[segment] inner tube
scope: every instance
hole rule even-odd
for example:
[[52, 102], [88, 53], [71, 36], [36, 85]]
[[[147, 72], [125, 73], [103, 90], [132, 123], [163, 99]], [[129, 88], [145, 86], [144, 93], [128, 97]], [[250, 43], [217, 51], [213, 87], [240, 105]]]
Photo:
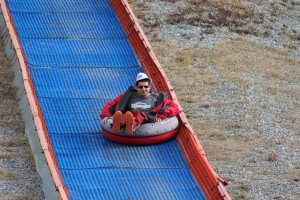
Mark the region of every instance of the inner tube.
[[171, 139], [178, 133], [178, 129], [179, 123], [177, 117], [173, 117], [171, 118], [167, 118], [161, 121], [162, 122], [148, 123], [142, 124], [141, 126], [137, 127], [133, 134], [134, 135], [127, 135], [125, 132], [125, 128], [121, 128], [120, 132], [121, 133], [117, 134], [112, 133], [112, 127], [111, 129], [112, 119], [108, 119], [106, 123], [104, 125], [102, 122], [102, 131], [103, 135], [112, 141], [115, 142], [123, 144], [132, 145], [147, 145], [156, 144], [160, 143], [165, 142]]

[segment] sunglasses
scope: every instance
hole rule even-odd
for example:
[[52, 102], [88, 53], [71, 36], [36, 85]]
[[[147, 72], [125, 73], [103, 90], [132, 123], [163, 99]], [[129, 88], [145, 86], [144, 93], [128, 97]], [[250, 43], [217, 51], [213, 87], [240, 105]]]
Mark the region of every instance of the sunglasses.
[[149, 86], [138, 86], [139, 89], [145, 88], [149, 88]]

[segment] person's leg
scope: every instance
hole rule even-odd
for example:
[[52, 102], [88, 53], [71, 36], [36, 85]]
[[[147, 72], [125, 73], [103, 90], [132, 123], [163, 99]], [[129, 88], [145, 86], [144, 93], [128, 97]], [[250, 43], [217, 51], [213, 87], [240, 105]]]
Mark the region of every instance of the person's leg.
[[141, 111], [137, 111], [131, 112], [127, 111], [124, 116], [124, 120], [126, 125], [125, 133], [130, 135], [133, 134], [134, 129], [142, 124], [147, 120], [147, 116], [143, 113]]
[[125, 127], [126, 127], [125, 129], [125, 133], [129, 135], [132, 135], [133, 134], [134, 118], [131, 112], [129, 111], [128, 111], [124, 114]]
[[121, 111], [117, 111], [113, 116], [112, 122], [113, 120], [112, 128], [112, 132], [115, 134], [119, 134], [120, 132], [120, 128], [123, 123], [122, 122], [122, 113]]

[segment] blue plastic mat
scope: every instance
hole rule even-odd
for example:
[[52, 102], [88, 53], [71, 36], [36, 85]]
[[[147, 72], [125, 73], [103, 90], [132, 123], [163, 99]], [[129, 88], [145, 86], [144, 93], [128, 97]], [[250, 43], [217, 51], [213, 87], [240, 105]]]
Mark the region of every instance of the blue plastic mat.
[[22, 48], [25, 54], [40, 106], [45, 120], [60, 172], [65, 186], [71, 199], [205, 199], [201, 190], [194, 179], [175, 140], [162, 144], [150, 146], [127, 146], [114, 143], [102, 136], [100, 124], [101, 120], [99, 114], [104, 104], [124, 91], [134, 82], [136, 74], [142, 70], [136, 57], [112, 9], [107, 0], [7, 0]]
[[[15, 13], [16, 21], [14, 21], [18, 24], [22, 24], [21, 26], [17, 27], [20, 32], [20, 37], [27, 38], [40, 38], [44, 39], [49, 38], [49, 39], [54, 38], [68, 39], [72, 38], [79, 39], [93, 39], [101, 38], [106, 39], [115, 38], [125, 38], [126, 36], [120, 27], [120, 24], [114, 16], [108, 16], [114, 14], [110, 12], [108, 13], [82, 13], [79, 15], [76, 13], [56, 13], [56, 15], [52, 16], [52, 20], [48, 22], [49, 14], [47, 13], [27, 13], [21, 12], [19, 13]], [[36, 24], [41, 25], [37, 27]], [[98, 23], [99, 21], [104, 23]]]
[[128, 42], [127, 39], [112, 39], [108, 40], [92, 39], [88, 40], [80, 39], [36, 39], [20, 38], [20, 39], [28, 64], [34, 67], [111, 67], [119, 67], [123, 68], [132, 67], [137, 67], [138, 63]]

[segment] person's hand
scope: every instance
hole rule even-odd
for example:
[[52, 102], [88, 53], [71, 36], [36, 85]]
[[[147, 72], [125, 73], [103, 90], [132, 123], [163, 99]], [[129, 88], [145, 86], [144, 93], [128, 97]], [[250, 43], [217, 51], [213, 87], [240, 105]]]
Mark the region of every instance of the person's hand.
[[110, 117], [104, 117], [102, 121], [104, 125], [107, 121], [109, 121], [107, 120], [112, 118]]
[[160, 118], [156, 117], [156, 122], [161, 122], [163, 120]]

